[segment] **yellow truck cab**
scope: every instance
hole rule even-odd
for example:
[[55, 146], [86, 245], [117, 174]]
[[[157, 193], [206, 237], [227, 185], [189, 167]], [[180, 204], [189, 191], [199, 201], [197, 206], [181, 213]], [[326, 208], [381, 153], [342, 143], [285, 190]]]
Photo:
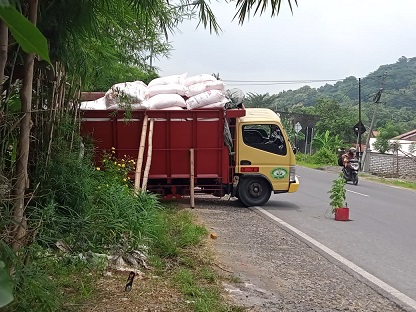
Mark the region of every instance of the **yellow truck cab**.
[[237, 118], [236, 123], [236, 132], [237, 136], [236, 141], [236, 163], [234, 183], [236, 187], [235, 194], [242, 202], [245, 206], [259, 206], [265, 204], [271, 196], [271, 192], [275, 193], [297, 192], [299, 185], [299, 181], [295, 174], [295, 166], [296, 164], [295, 153], [290, 143], [287, 135], [281, 123], [280, 117], [276, 113], [269, 109], [263, 108], [246, 108], [246, 112], [245, 116]]

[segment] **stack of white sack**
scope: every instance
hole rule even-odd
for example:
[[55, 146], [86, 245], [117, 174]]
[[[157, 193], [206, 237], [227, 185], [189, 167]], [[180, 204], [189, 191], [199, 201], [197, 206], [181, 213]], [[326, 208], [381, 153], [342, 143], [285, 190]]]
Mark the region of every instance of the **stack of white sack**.
[[225, 104], [230, 101], [225, 97], [225, 90], [224, 83], [213, 76], [209, 74], [203, 74], [195, 76], [189, 77], [185, 79], [184, 84], [187, 88], [185, 94], [188, 99], [186, 101], [186, 106], [189, 110], [193, 109], [202, 108], [224, 108]]
[[99, 99], [91, 101], [82, 101], [80, 107], [81, 110], [105, 110], [107, 109], [104, 97], [99, 98]]
[[164, 109], [168, 110], [212, 108], [224, 108], [226, 104], [230, 102], [226, 94], [224, 83], [210, 74], [203, 74], [187, 77], [187, 73], [180, 75], [174, 75], [156, 78], [147, 85], [141, 81], [118, 83], [114, 85], [106, 92], [104, 97], [94, 101], [81, 102], [81, 109], [86, 110], [107, 110], [120, 109], [143, 110], [149, 109], [154, 110]]
[[148, 109], [148, 108], [145, 102], [145, 97], [147, 90], [147, 85], [141, 81], [130, 82], [120, 83], [113, 85], [106, 93], [104, 97], [107, 110], [108, 109], [123, 109], [127, 107], [133, 110]]
[[181, 109], [186, 108], [185, 97], [186, 87], [183, 83], [185, 79], [187, 74], [185, 73], [181, 75], [175, 75], [157, 78], [153, 79], [148, 85], [145, 98], [146, 98], [145, 102], [147, 107], [150, 109]]

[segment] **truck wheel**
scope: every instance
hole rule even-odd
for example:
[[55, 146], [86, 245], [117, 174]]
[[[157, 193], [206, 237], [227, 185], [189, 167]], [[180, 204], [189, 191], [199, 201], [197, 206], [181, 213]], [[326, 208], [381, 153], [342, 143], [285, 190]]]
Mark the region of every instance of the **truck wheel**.
[[271, 195], [271, 189], [269, 185], [265, 179], [261, 178], [247, 178], [242, 180], [239, 184], [239, 191], [238, 189], [239, 198], [244, 205], [248, 207], [251, 206], [260, 206], [266, 203], [269, 199]]

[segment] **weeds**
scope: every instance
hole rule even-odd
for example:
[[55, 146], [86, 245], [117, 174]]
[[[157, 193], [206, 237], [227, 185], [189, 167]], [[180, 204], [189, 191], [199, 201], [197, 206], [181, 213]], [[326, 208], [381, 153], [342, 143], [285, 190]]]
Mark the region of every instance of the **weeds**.
[[[114, 159], [110, 150], [99, 167], [86, 160], [81, 160], [76, 152], [56, 155], [46, 167], [37, 169], [38, 175], [37, 181], [41, 187], [27, 209], [29, 231], [28, 244], [18, 253], [14, 253], [6, 243], [0, 244], [0, 260], [8, 265], [8, 270], [12, 270], [11, 279], [15, 300], [5, 307], [3, 311], [75, 311], [87, 301], [94, 300], [97, 280], [101, 277], [105, 267], [102, 262], [88, 262], [78, 255], [88, 252], [108, 253], [116, 247], [125, 251], [147, 247], [150, 254], [149, 263], [153, 269], [153, 274], [157, 274], [168, 280], [173, 276], [172, 282], [191, 303], [195, 311], [231, 311], [223, 301], [215, 272], [209, 266], [209, 260], [200, 255], [198, 250], [207, 234], [207, 229], [195, 224], [191, 213], [174, 206], [162, 206], [157, 195], [144, 192], [135, 195], [127, 175], [135, 163], [127, 158], [119, 160]], [[1, 214], [11, 214], [6, 204], [2, 209]], [[2, 220], [2, 226], [7, 227], [8, 222]], [[58, 241], [62, 247], [57, 248]]]

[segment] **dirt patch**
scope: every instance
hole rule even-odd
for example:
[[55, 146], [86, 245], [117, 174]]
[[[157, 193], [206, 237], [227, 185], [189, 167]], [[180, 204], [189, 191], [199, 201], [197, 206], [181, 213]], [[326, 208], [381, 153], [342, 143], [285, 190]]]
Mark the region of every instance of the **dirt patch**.
[[125, 287], [129, 273], [127, 272], [106, 272], [102, 278], [98, 282], [96, 286], [95, 294], [92, 301], [84, 304], [76, 309], [78, 311], [92, 312], [142, 311], [162, 312], [175, 311], [181, 312], [184, 311], [189, 311], [189, 306], [178, 291], [167, 281], [159, 277], [153, 275], [149, 272], [135, 278], [133, 284], [131, 291], [126, 292]]

